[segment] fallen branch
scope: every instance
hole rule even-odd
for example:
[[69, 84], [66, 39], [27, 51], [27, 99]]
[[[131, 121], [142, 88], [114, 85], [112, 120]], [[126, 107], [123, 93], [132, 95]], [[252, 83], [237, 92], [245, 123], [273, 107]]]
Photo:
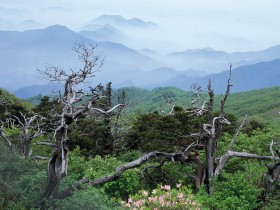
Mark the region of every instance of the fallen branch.
[[239, 157], [251, 159], [266, 160], [279, 160], [279, 158], [278, 157], [270, 156], [261, 156], [254, 154], [252, 154], [244, 152], [236, 152], [229, 150], [223, 155], [221, 157], [217, 167], [216, 167], [214, 175], [217, 176], [221, 173], [221, 171], [224, 167], [228, 160], [232, 157]]
[[42, 160], [48, 160], [49, 158], [50, 157], [36, 156], [31, 156], [31, 159]]
[[47, 146], [54, 147], [57, 145], [49, 142], [35, 142], [36, 145], [42, 145]]
[[149, 159], [157, 157], [163, 157], [170, 158], [170, 160], [183, 160], [182, 156], [182, 152], [178, 153], [168, 153], [156, 151], [155, 151], [148, 153], [141, 157], [133, 161], [120, 166], [116, 168], [114, 174], [105, 176], [97, 179], [93, 181], [91, 181], [86, 178], [84, 178], [80, 180], [72, 186], [71, 186], [58, 196], [60, 198], [64, 198], [70, 196], [76, 188], [78, 188], [83, 184], [88, 183], [92, 186], [96, 186], [102, 184], [112, 181], [113, 181], [119, 178], [123, 172], [129, 169], [137, 167], [143, 164], [149, 160]]

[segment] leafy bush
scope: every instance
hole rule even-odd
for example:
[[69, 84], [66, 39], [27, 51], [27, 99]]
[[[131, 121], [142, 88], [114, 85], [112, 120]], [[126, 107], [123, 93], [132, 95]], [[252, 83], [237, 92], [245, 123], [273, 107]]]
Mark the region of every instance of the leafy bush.
[[[109, 182], [104, 184], [102, 187], [106, 193], [110, 196], [117, 198], [127, 198], [129, 194], [132, 194], [140, 190], [142, 185], [141, 182], [141, 175], [139, 169], [129, 169], [131, 170], [126, 171], [122, 174], [120, 178], [113, 182]], [[89, 160], [88, 162], [88, 166], [85, 172], [85, 176], [92, 180], [99, 178], [106, 175], [112, 174], [118, 166], [119, 166], [125, 163], [123, 162], [122, 162], [113, 157], [107, 157], [103, 158], [99, 156], [97, 156], [94, 158]]]
[[55, 200], [52, 204], [52, 209], [67, 210], [71, 209], [72, 210], [92, 209], [101, 210], [113, 210], [111, 209], [118, 210], [123, 209], [123, 208], [115, 203], [112, 202], [102, 190], [90, 187], [88, 187], [88, 188], [74, 192], [71, 197], [61, 200]]
[[134, 124], [125, 138], [128, 148], [133, 149], [139, 150], [143, 152], [147, 152], [156, 150], [163, 151], [167, 151], [171, 152], [185, 146], [194, 140], [188, 137], [189, 132], [199, 132], [202, 128], [201, 124], [204, 120], [203, 117], [193, 117], [183, 110], [184, 109], [177, 108], [178, 112], [172, 116], [161, 115], [157, 112], [141, 115], [138, 118]]
[[220, 209], [230, 209], [247, 210], [251, 210], [256, 208], [259, 206], [258, 197], [261, 193], [261, 189], [249, 182], [244, 173], [238, 172], [234, 174], [222, 173], [219, 178], [213, 179], [211, 196], [208, 195], [202, 187], [199, 195], [203, 205], [208, 208], [215, 210]]
[[0, 182], [3, 182], [4, 187], [0, 188], [0, 197], [5, 197], [4, 202], [2, 202], [3, 209], [29, 209], [35, 206], [40, 202], [43, 189], [45, 184], [46, 176], [45, 166], [46, 162], [44, 161], [35, 161], [28, 159], [23, 159], [15, 154], [6, 149], [1, 143], [0, 162]]

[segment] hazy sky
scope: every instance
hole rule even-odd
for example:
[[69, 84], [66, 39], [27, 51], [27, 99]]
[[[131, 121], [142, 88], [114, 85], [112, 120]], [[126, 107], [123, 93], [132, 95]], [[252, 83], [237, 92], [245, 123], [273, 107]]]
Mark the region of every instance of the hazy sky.
[[264, 49], [274, 45], [280, 44], [280, 0], [173, 0], [77, 0], [0, 0], [0, 29], [5, 30], [21, 30], [19, 23], [26, 20], [34, 20], [44, 26], [56, 24], [65, 25], [74, 30], [86, 24], [91, 20], [103, 14], [119, 14], [127, 18], [137, 17], [147, 21], [151, 21], [159, 25], [160, 36], [156, 33], [141, 34], [147, 41], [147, 46], [162, 52], [180, 51], [192, 48], [198, 48], [211, 47], [215, 49], [229, 51], [243, 51]]

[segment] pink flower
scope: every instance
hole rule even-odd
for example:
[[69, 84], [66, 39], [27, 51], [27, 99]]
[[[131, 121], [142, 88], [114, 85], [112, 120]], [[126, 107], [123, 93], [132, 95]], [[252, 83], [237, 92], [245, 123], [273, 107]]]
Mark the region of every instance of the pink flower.
[[153, 208], [153, 210], [159, 210], [157, 208]]
[[168, 190], [172, 189], [171, 188], [170, 185], [165, 185], [165, 189]]
[[160, 186], [161, 190], [170, 190], [171, 189], [170, 185], [166, 185], [162, 186], [161, 184], [161, 188]]
[[177, 195], [178, 199], [182, 199], [183, 197], [183, 193], [180, 193]]
[[136, 201], [132, 204], [136, 206], [136, 207], [140, 207], [141, 205], [141, 201], [139, 200]]
[[128, 203], [132, 203], [133, 201], [130, 197], [128, 200]]
[[167, 201], [166, 204], [167, 207], [171, 206], [171, 202], [169, 201]]
[[176, 184], [176, 187], [179, 188], [180, 188], [182, 184]]
[[159, 202], [161, 205], [164, 201], [164, 196], [160, 196], [159, 198]]
[[191, 204], [195, 206], [198, 204], [194, 201], [193, 200]]
[[143, 191], [142, 193], [144, 196], [148, 196], [148, 192], [147, 191]]
[[155, 196], [157, 197], [149, 197], [148, 199], [150, 202], [155, 204], [156, 202], [157, 204], [157, 198], [159, 197]]
[[128, 202], [125, 206], [126, 208], [130, 208], [131, 206]]

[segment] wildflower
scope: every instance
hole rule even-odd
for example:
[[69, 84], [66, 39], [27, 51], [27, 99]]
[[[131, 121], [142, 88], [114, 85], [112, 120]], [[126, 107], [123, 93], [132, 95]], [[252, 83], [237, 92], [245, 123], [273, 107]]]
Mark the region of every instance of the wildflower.
[[162, 186], [161, 184], [161, 188], [160, 186], [161, 190], [170, 190], [171, 189], [170, 185], [166, 185]]
[[139, 200], [136, 201], [132, 204], [136, 206], [136, 207], [140, 207], [141, 205], [141, 201]]
[[125, 206], [126, 208], [130, 208], [131, 206], [128, 202]]
[[165, 189], [168, 190], [172, 189], [171, 188], [170, 185], [165, 185]]
[[133, 201], [130, 197], [128, 200], [128, 203], [132, 203]]
[[179, 193], [177, 196], [179, 200], [180, 198], [180, 201], [183, 197], [183, 193]]
[[155, 188], [152, 192], [152, 194], [156, 194], [157, 192]]
[[178, 183], [180, 184], [176, 184], [176, 187], [179, 188], [180, 188], [182, 184]]
[[159, 198], [159, 202], [161, 205], [164, 201], [164, 196], [160, 196]]
[[193, 200], [191, 204], [194, 206], [196, 206], [198, 204], [194, 201]]
[[171, 201], [167, 201], [166, 204], [167, 207], [171, 206]]
[[148, 192], [147, 191], [143, 191], [142, 193], [144, 196], [148, 196]]

